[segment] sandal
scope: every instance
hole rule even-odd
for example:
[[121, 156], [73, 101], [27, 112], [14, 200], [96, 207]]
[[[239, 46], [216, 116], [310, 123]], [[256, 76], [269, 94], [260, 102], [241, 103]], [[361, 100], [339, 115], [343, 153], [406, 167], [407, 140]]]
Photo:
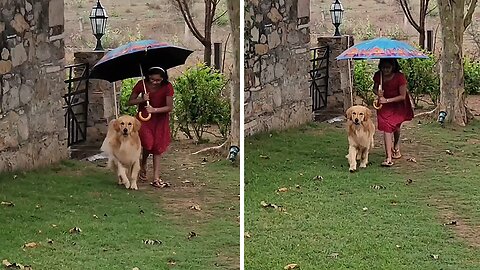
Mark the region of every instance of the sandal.
[[386, 160], [382, 162], [381, 165], [381, 166], [386, 167], [390, 167], [394, 165], [393, 161], [388, 161]]
[[146, 182], [147, 180], [147, 174], [145, 169], [141, 169], [143, 170], [140, 170], [138, 176], [138, 180], [142, 182]]
[[392, 149], [392, 158], [395, 159], [400, 159], [402, 156], [399, 149]]
[[155, 179], [154, 181], [149, 184], [152, 186], [158, 188], [170, 187], [170, 184], [166, 182], [162, 182], [164, 181], [160, 179]]

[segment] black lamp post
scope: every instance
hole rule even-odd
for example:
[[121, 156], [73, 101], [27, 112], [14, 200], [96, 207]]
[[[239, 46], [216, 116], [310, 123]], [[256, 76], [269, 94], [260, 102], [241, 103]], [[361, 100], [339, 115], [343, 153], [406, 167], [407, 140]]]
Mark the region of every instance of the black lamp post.
[[97, 0], [97, 4], [93, 7], [90, 14], [90, 18], [93, 34], [96, 37], [97, 41], [95, 51], [99, 50], [103, 50], [103, 48], [101, 44], [101, 37], [105, 34], [106, 24], [108, 17], [106, 11], [102, 5], [101, 6], [100, 0]]
[[335, 32], [334, 36], [341, 36], [339, 29], [340, 24], [342, 23], [343, 15], [344, 10], [342, 5], [340, 1], [339, 0], [335, 0], [335, 1], [331, 6], [330, 11], [332, 22], [332, 23], [335, 27]]

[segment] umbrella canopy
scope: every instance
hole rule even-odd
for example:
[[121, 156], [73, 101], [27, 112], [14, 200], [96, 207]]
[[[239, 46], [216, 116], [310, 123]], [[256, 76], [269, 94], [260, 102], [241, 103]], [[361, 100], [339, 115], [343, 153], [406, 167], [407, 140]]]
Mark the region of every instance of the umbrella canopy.
[[343, 52], [336, 58], [337, 60], [358, 59], [370, 59], [393, 58], [429, 58], [426, 55], [412, 46], [404, 42], [390, 39], [382, 37], [383, 38], [378, 38], [361, 42], [349, 48]]
[[193, 51], [188, 49], [152, 40], [141, 40], [139, 41], [130, 42], [110, 51], [99, 60], [92, 69], [90, 74], [90, 78], [95, 79], [103, 79], [112, 82], [135, 77], [141, 77], [140, 65], [143, 69], [143, 74], [149, 68], [153, 66], [159, 66], [166, 70], [173, 67], [184, 64], [188, 57]]

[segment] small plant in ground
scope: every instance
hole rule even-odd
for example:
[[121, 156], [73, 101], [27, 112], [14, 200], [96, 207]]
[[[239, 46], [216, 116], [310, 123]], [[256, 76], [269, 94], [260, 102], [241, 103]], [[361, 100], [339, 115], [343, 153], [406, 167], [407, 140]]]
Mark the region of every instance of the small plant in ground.
[[174, 97], [174, 120], [179, 130], [183, 132], [188, 138], [202, 141], [206, 126], [210, 124], [216, 124], [222, 132], [223, 137], [228, 134], [229, 126], [225, 123], [230, 116], [230, 104], [227, 98], [222, 96], [222, 92], [227, 82], [225, 76], [221, 73], [203, 64], [199, 64], [186, 70], [184, 74], [176, 79], [174, 83], [175, 94]]

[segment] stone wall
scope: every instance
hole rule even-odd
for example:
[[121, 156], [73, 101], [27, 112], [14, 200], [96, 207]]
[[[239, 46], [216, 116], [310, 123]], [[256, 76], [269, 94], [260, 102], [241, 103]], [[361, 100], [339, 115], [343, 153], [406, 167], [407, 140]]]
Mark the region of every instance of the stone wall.
[[310, 61], [310, 31], [309, 27], [310, 5], [309, 0], [245, 0], [245, 69], [244, 110], [245, 114], [244, 127], [246, 137], [255, 133], [276, 129], [282, 129], [299, 125], [312, 120], [311, 101], [308, 84]]
[[[108, 124], [110, 120], [115, 118], [115, 101], [113, 84], [105, 80], [91, 79], [90, 78], [88, 88], [88, 98], [89, 102], [88, 107], [87, 128], [86, 145], [95, 146], [100, 146], [104, 139], [108, 128], [107, 124]], [[85, 63], [89, 64], [90, 69], [105, 55], [106, 51], [85, 51], [83, 52], [76, 52], [74, 55], [75, 64]], [[117, 108], [119, 108], [121, 84], [121, 80], [115, 84], [117, 97]]]
[[66, 140], [67, 134], [64, 125], [63, 95], [65, 91], [64, 86], [64, 5], [63, 0], [36, 0], [14, 1], [0, 1], [0, 50], [1, 54], [0, 65], [0, 172], [21, 169], [28, 169], [53, 163], [68, 157], [67, 144]]
[[337, 37], [328, 36], [324, 37], [320, 37], [316, 40], [319, 47], [325, 46], [329, 46], [329, 73], [327, 105], [327, 108], [319, 112], [328, 116], [335, 116], [339, 114], [343, 114], [352, 104], [352, 99], [350, 87], [350, 83], [354, 83], [349, 79], [353, 79], [353, 61], [349, 62], [348, 60], [336, 60], [335, 58], [348, 48], [352, 46], [354, 41], [352, 36], [343, 36]]

